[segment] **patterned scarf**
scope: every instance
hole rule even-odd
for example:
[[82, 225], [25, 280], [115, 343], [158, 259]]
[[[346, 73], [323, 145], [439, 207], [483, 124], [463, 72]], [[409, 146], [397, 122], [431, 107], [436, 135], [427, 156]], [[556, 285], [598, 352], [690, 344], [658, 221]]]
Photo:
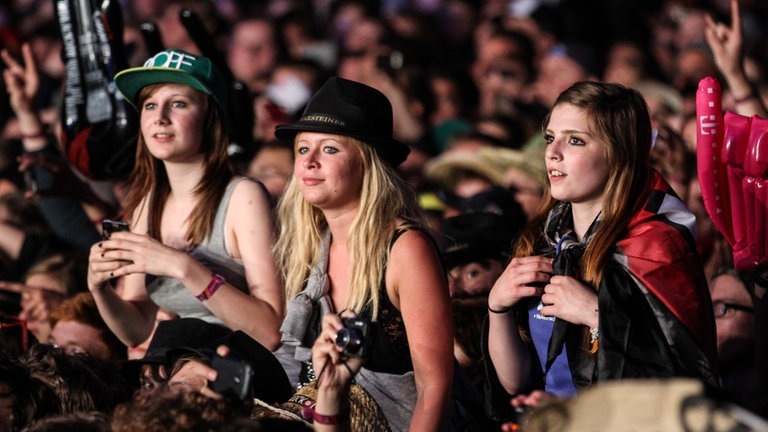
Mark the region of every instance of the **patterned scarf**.
[[[613, 259], [605, 268], [598, 292], [600, 331], [600, 347], [597, 356], [589, 354], [584, 343], [584, 328], [556, 318], [549, 346], [546, 365], [547, 370], [565, 346], [576, 387], [582, 388], [598, 380], [631, 377], [695, 376], [715, 384], [716, 349], [713, 313], [706, 281], [695, 247], [695, 218], [658, 173], [654, 171], [647, 201], [631, 219], [625, 235], [617, 244]], [[580, 278], [582, 255], [600, 225], [600, 214], [593, 222], [581, 242], [577, 242], [573, 233], [570, 203], [558, 203], [549, 214], [544, 227], [547, 249], [544, 253], [555, 258], [553, 264], [555, 274]]]

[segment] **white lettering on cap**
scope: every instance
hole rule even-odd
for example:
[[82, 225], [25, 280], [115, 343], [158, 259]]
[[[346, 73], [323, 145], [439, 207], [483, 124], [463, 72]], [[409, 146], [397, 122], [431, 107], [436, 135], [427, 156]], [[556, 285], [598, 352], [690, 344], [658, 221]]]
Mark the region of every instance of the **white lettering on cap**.
[[175, 52], [161, 52], [146, 61], [143, 67], [164, 67], [178, 69], [184, 69], [185, 65], [190, 67], [194, 64], [192, 62], [197, 59], [196, 57], [186, 54]]

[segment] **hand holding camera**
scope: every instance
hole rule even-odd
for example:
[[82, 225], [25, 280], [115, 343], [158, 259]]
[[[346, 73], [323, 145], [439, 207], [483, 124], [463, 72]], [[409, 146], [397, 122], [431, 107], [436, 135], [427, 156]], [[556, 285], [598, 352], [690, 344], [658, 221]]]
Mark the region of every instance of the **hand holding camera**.
[[368, 351], [367, 349], [370, 339], [370, 327], [371, 323], [367, 320], [355, 318], [342, 318], [343, 328], [338, 331], [334, 339], [336, 345], [343, 349], [343, 353], [349, 356], [365, 357]]
[[356, 317], [350, 312], [345, 312], [343, 318], [333, 314], [328, 314], [323, 317], [322, 331], [316, 340], [312, 350], [312, 360], [319, 388], [339, 390], [349, 386], [355, 374], [360, 370], [369, 351], [371, 330], [371, 322]]

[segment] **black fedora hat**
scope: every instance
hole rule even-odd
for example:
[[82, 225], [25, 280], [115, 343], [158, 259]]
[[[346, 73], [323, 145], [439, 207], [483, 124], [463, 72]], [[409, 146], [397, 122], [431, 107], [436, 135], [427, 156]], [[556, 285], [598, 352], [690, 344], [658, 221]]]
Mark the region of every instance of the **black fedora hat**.
[[221, 325], [213, 324], [197, 318], [188, 317], [160, 321], [153, 334], [144, 357], [127, 361], [123, 364], [123, 373], [131, 382], [138, 383], [139, 375], [142, 365], [163, 365], [171, 367], [175, 359], [170, 354], [179, 349], [197, 349], [208, 345], [215, 341], [232, 333], [232, 330]]
[[356, 138], [374, 147], [381, 157], [396, 166], [405, 160], [410, 150], [406, 145], [392, 138], [393, 124], [393, 116], [391, 104], [385, 95], [377, 90], [361, 83], [337, 77], [331, 77], [310, 99], [300, 119], [295, 123], [279, 125], [275, 128], [275, 134], [278, 139], [292, 143], [298, 132], [306, 131], [336, 134]]

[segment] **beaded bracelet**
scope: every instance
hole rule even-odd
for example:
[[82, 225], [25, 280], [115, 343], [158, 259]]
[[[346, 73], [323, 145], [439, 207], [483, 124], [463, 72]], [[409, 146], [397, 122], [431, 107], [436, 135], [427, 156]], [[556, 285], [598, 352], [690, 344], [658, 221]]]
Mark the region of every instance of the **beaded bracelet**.
[[590, 337], [591, 341], [589, 342], [593, 343], [599, 339], [599, 328], [595, 327], [597, 328], [591, 328], [589, 329]]
[[212, 276], [211, 280], [205, 290], [196, 296], [197, 299], [202, 302], [207, 300], [211, 298], [222, 285], [226, 282], [224, 278], [218, 274], [214, 273]]

